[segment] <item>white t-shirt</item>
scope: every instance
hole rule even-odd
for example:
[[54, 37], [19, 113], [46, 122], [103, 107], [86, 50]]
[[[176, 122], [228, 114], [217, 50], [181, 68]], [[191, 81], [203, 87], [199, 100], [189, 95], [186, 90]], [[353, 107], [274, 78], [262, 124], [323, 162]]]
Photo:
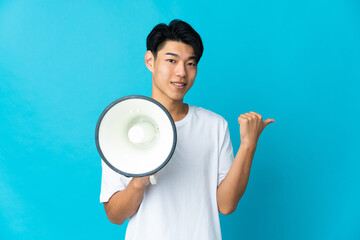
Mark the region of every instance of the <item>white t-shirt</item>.
[[[234, 156], [227, 123], [224, 118], [210, 111], [194, 106], [189, 106], [189, 111], [185, 118], [175, 123], [177, 131], [177, 144], [173, 156], [165, 167], [158, 172], [158, 183], [154, 185], [149, 185], [145, 191], [143, 200], [136, 214], [131, 217], [127, 227], [126, 240], [178, 240], [204, 239], [211, 240], [221, 239], [221, 233], [216, 193], [218, 186], [225, 177], [232, 163]], [[102, 161], [102, 179], [100, 201], [107, 202], [114, 193], [125, 188], [131, 179], [114, 172]]]

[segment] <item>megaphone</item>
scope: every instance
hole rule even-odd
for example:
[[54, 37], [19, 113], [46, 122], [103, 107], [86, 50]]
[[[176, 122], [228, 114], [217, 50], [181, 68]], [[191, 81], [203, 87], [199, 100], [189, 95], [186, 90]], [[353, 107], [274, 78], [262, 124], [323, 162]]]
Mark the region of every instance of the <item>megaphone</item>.
[[136, 95], [132, 95], [117, 99], [105, 108], [97, 122], [95, 134], [95, 139], [98, 152], [105, 163], [113, 170], [118, 173], [128, 177], [137, 177], [150, 176], [150, 182], [155, 185], [157, 181], [157, 172], [165, 166], [171, 158], [175, 150], [177, 138], [176, 128], [173, 120], [170, 114], [165, 107], [155, 100], [146, 96]]

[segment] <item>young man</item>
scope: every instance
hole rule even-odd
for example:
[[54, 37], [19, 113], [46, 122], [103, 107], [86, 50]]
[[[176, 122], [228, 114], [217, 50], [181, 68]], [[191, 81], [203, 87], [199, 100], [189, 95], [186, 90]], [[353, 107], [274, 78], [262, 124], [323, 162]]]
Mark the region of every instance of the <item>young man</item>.
[[158, 172], [159, 180], [158, 185], [149, 185], [149, 177], [133, 178], [128, 178], [115, 173], [103, 163], [102, 183], [100, 200], [104, 203], [106, 213], [110, 221], [116, 224], [121, 224], [130, 218], [125, 239], [179, 239], [183, 240], [194, 239], [221, 239], [221, 233], [218, 213], [229, 214], [233, 212], [245, 190], [248, 180], [252, 161], [260, 134], [266, 126], [275, 120], [269, 119], [263, 121], [260, 114], [253, 112], [242, 114], [238, 119], [240, 126], [241, 145], [234, 160], [233, 152], [227, 122], [220, 116], [207, 110], [184, 103], [183, 98], [193, 85], [197, 72], [197, 65], [201, 57], [203, 49], [201, 38], [191, 26], [181, 20], [173, 20], [169, 25], [161, 24], [154, 27], [147, 39], [147, 51], [145, 55], [145, 64], [152, 74], [152, 98], [158, 101], [168, 110], [175, 122], [178, 137], [176, 148], [171, 160], [163, 169]]

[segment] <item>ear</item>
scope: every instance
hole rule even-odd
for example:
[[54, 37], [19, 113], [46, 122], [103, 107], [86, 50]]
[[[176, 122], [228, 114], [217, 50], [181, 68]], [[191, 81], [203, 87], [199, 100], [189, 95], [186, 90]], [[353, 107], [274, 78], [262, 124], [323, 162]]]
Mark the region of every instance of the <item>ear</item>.
[[149, 50], [145, 53], [145, 64], [149, 70], [149, 71], [153, 72], [153, 71], [155, 60], [153, 53]]

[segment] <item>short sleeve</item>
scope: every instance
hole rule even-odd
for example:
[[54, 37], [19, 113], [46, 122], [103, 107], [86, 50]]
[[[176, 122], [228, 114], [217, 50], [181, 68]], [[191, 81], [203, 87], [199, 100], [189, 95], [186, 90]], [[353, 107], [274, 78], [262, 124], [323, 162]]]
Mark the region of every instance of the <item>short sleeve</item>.
[[125, 189], [128, 184], [132, 178], [129, 178], [119, 174], [106, 165], [106, 164], [102, 159], [102, 178], [101, 185], [100, 202], [108, 202], [112, 195], [117, 192]]
[[219, 153], [218, 174], [218, 187], [222, 181], [226, 176], [229, 170], [234, 159], [232, 143], [231, 142], [229, 130], [227, 122], [224, 119], [223, 122], [220, 127], [219, 142]]

